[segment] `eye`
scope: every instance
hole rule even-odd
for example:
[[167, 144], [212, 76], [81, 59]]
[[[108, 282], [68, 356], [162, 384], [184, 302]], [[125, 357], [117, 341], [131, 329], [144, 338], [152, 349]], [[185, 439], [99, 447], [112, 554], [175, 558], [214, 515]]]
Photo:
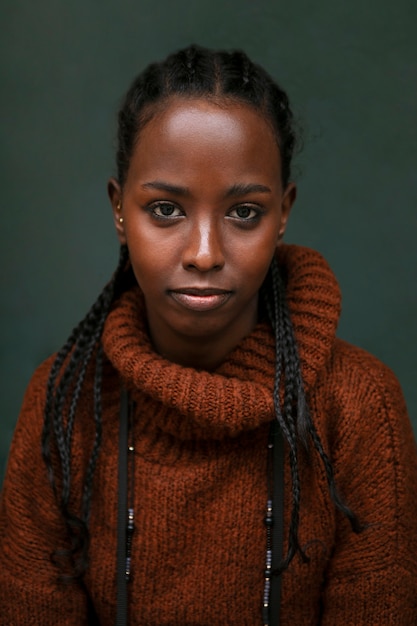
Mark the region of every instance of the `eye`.
[[243, 204], [233, 208], [229, 213], [229, 216], [235, 219], [246, 221], [254, 221], [258, 219], [261, 212], [259, 208], [252, 205]]
[[157, 218], [163, 219], [166, 218], [174, 218], [183, 216], [181, 209], [174, 204], [170, 202], [158, 202], [150, 205], [148, 208], [151, 214]]

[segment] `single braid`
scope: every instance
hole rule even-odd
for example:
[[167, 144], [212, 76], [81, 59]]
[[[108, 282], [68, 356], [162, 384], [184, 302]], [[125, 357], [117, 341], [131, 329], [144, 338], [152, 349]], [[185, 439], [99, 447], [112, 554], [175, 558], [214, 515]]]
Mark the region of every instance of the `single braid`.
[[[292, 486], [292, 506], [287, 555], [279, 567], [279, 571], [285, 570], [298, 551], [305, 560], [305, 556], [299, 544], [298, 537], [300, 498], [300, 481], [298, 463], [296, 427], [294, 421], [294, 373], [296, 366], [289, 350], [292, 334], [288, 332], [288, 326], [285, 322], [287, 308], [285, 300], [285, 290], [275, 258], [270, 267], [270, 288], [266, 294], [272, 293], [272, 303], [267, 299], [267, 310], [275, 333], [276, 353], [276, 365], [274, 387], [274, 397], [275, 413], [285, 439], [289, 447], [289, 456]], [[280, 393], [282, 377], [282, 371], [284, 375], [285, 384], [284, 391], [284, 400], [281, 407]]]
[[92, 481], [96, 464], [98, 454], [101, 442], [102, 432], [102, 422], [100, 418], [102, 413], [101, 390], [102, 392], [102, 365], [103, 349], [101, 343], [98, 348], [94, 379], [94, 413], [96, 432], [92, 452], [87, 470], [84, 488], [83, 501], [83, 515], [88, 523], [90, 513]]
[[323, 463], [326, 474], [328, 484], [331, 497], [337, 509], [349, 519], [352, 529], [355, 533], [360, 533], [366, 528], [366, 524], [361, 524], [356, 516], [348, 506], [343, 501], [339, 494], [335, 483], [333, 466], [324, 450], [318, 434], [312, 421], [310, 420], [309, 428], [308, 429], [315, 447], [318, 451]]

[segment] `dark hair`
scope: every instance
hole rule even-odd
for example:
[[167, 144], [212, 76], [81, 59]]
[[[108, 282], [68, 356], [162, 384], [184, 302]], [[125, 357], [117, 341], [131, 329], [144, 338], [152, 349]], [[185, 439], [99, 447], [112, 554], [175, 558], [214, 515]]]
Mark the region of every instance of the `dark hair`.
[[142, 128], [168, 99], [179, 96], [184, 98], [197, 97], [236, 101], [244, 103], [259, 111], [271, 125], [279, 146], [282, 165], [282, 182], [285, 187], [290, 178], [291, 161], [296, 143], [296, 134], [294, 130], [294, 120], [287, 94], [283, 91], [263, 68], [250, 61], [246, 54], [240, 51], [227, 52], [223, 51], [212, 51], [196, 46], [192, 46], [168, 56], [164, 62], [152, 64], [134, 80], [126, 96], [119, 113], [117, 163], [118, 182], [123, 186], [128, 170], [133, 149]]
[[[87, 567], [88, 547], [88, 528], [93, 476], [101, 440], [102, 329], [112, 304], [119, 295], [135, 282], [128, 259], [128, 249], [122, 245], [119, 263], [114, 275], [88, 313], [75, 329], [57, 355], [50, 372], [46, 399], [42, 449], [50, 479], [67, 525], [71, 544], [67, 550], [59, 550], [54, 554], [64, 579], [73, 579], [81, 576]], [[141, 129], [173, 96], [227, 99], [244, 103], [258, 111], [270, 122], [276, 136], [281, 155], [283, 184], [287, 185], [291, 174], [291, 162], [296, 141], [293, 116], [286, 93], [275, 83], [265, 70], [255, 64], [242, 52], [212, 51], [195, 46], [173, 53], [163, 62], [150, 65], [135, 79], [124, 100], [119, 115], [117, 165], [119, 182], [123, 188], [133, 150]], [[310, 416], [303, 387], [299, 356], [285, 296], [285, 288], [276, 260], [273, 260], [262, 290], [263, 297], [276, 340], [276, 372], [274, 397], [276, 416], [288, 446], [292, 481], [292, 511], [287, 554], [279, 569], [284, 570], [298, 551], [306, 559], [298, 540], [300, 493], [298, 458], [300, 441], [307, 448], [309, 438], [322, 459], [334, 503], [349, 519], [355, 531], [361, 530], [356, 518], [340, 499], [335, 486], [332, 468]], [[77, 414], [77, 407], [87, 370], [91, 366], [94, 370], [94, 405], [95, 437], [85, 477], [81, 511], [72, 511], [69, 506], [71, 489], [71, 446], [73, 427]], [[285, 381], [284, 399], [281, 407], [279, 393], [282, 377]], [[59, 471], [57, 476], [53, 455], [57, 454]]]

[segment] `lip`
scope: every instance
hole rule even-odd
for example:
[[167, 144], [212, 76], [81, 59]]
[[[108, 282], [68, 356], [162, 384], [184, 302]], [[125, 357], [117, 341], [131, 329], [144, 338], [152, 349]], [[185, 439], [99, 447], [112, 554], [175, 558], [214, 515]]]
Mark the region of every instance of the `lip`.
[[190, 310], [203, 312], [217, 309], [226, 303], [232, 295], [233, 292], [215, 288], [182, 288], [180, 289], [170, 290], [169, 294], [180, 305]]

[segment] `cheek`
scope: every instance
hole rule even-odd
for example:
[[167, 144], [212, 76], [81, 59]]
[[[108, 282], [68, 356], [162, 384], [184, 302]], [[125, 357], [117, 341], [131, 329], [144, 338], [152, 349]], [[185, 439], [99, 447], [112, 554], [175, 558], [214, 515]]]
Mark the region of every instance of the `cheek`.
[[154, 255], [154, 248], [145, 243], [143, 245], [138, 242], [133, 242], [128, 240], [128, 248], [134, 274], [138, 283], [143, 290], [147, 290], [161, 274], [161, 271], [158, 264], [158, 259], [162, 255]]
[[273, 257], [273, 253], [268, 252], [268, 255], [265, 251], [262, 255], [258, 255], [253, 261], [253, 262], [249, 268], [248, 274], [251, 278], [252, 282], [256, 285], [259, 290], [265, 278], [270, 266]]
[[137, 279], [141, 278], [141, 282], [145, 279], [151, 281], [161, 270], [161, 266], [165, 257], [165, 246], [157, 239], [150, 234], [146, 228], [142, 226], [139, 229], [135, 224], [135, 228], [126, 228], [126, 233], [127, 245], [134, 272]]
[[261, 233], [255, 240], [239, 242], [238, 249], [239, 262], [243, 270], [244, 267], [246, 274], [254, 278], [257, 276], [264, 276], [268, 270], [278, 244], [278, 235], [275, 229], [268, 229]]

